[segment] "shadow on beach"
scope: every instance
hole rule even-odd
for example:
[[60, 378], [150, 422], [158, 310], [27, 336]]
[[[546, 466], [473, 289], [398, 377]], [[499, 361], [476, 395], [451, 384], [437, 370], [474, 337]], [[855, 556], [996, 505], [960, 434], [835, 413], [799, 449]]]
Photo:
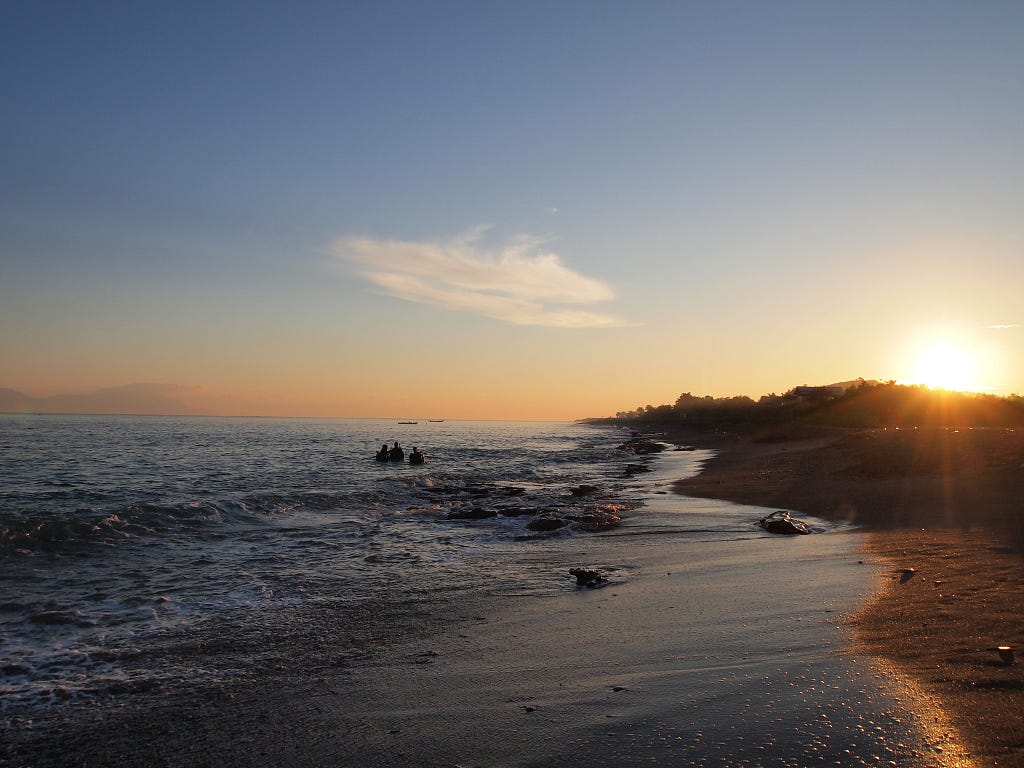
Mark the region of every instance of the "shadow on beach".
[[674, 489], [683, 495], [725, 499], [740, 503], [783, 507], [830, 519], [843, 520], [872, 529], [985, 527], [1003, 534], [1012, 545], [1024, 549], [1024, 517], [1020, 514], [1024, 492], [1024, 430], [988, 428], [962, 429], [925, 428], [854, 430], [815, 428], [770, 430], [728, 440], [715, 438], [720, 453], [708, 462], [700, 475], [677, 482]]

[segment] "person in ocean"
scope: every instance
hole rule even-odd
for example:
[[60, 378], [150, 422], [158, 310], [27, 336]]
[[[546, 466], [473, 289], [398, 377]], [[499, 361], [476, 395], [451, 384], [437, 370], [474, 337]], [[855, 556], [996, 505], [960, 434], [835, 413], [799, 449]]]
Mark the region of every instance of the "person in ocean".
[[411, 464], [424, 464], [424, 455], [419, 451], [418, 447], [414, 447], [410, 453], [409, 462]]
[[393, 462], [401, 462], [404, 458], [404, 452], [397, 441], [396, 441], [389, 452], [389, 460]]

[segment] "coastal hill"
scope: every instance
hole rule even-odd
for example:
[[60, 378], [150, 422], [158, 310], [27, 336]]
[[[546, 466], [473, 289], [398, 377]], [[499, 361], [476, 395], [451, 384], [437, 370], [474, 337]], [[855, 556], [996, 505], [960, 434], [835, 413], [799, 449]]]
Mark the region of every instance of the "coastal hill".
[[646, 424], [675, 425], [720, 431], [724, 429], [746, 433], [755, 432], [772, 426], [801, 427], [890, 428], [932, 427], [955, 428], [1011, 428], [1024, 426], [1024, 398], [1014, 395], [1008, 397], [930, 389], [925, 386], [860, 380], [822, 386], [798, 386], [781, 395], [767, 394], [756, 401], [746, 396], [717, 398], [683, 393], [671, 405], [647, 406], [617, 413], [615, 417], [588, 421], [641, 427]]
[[1004, 398], [885, 383], [861, 381], [821, 387], [798, 387], [784, 394], [759, 398], [704, 398], [685, 393], [672, 405], [640, 408], [603, 421], [661, 435], [663, 440], [716, 449], [700, 474], [674, 483], [676, 493], [802, 513], [849, 522], [866, 530], [864, 557], [886, 565], [886, 586], [850, 622], [860, 648], [913, 680], [913, 696], [941, 703], [934, 711], [954, 713], [964, 744], [980, 765], [1024, 766], [1023, 665], [1013, 663], [1013, 646], [1024, 640], [1024, 620], [1020, 617], [1024, 532], [1024, 399], [1016, 395]]
[[178, 386], [155, 383], [137, 383], [82, 393], [56, 395], [47, 397], [33, 397], [13, 389], [0, 388], [0, 413], [67, 414], [71, 413], [92, 414], [145, 414], [180, 415], [197, 414], [196, 409], [189, 407], [177, 397], [184, 388]]

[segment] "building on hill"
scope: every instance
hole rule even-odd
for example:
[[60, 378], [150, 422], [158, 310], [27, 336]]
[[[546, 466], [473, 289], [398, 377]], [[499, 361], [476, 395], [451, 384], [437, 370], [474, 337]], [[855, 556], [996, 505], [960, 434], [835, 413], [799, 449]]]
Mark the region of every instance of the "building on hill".
[[822, 386], [810, 386], [805, 385], [794, 388], [794, 394], [798, 397], [814, 400], [822, 400], [835, 398], [843, 395], [845, 391], [844, 387], [838, 385]]

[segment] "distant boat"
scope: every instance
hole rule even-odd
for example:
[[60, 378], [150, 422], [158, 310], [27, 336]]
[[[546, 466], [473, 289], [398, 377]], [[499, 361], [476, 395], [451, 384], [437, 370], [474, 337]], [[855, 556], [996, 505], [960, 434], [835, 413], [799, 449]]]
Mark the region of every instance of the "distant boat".
[[416, 421], [400, 421], [399, 424], [418, 424], [418, 422]]
[[443, 419], [430, 419], [429, 422], [434, 423], [440, 423], [446, 421]]

